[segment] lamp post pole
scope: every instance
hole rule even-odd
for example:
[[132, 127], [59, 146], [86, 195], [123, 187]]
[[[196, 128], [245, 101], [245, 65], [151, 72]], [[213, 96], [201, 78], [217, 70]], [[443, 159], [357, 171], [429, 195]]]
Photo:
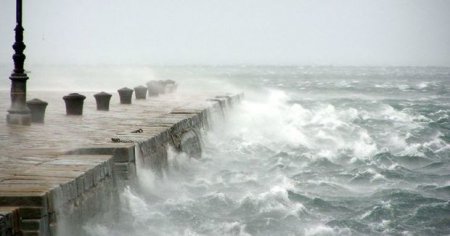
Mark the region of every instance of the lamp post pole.
[[15, 52], [13, 56], [14, 65], [14, 69], [10, 77], [11, 83], [11, 90], [10, 94], [11, 98], [11, 106], [8, 111], [7, 118], [7, 123], [14, 125], [30, 125], [31, 119], [30, 111], [26, 105], [26, 81], [29, 79], [24, 69], [24, 62], [26, 57], [23, 53], [26, 47], [23, 41], [23, 32], [24, 30], [22, 26], [22, 0], [16, 0], [16, 20], [17, 24], [15, 28], [15, 43], [13, 44], [13, 48]]

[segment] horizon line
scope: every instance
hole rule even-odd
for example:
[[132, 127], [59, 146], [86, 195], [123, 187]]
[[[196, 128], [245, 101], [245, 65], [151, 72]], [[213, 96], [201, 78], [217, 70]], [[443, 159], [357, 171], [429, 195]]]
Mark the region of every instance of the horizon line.
[[[145, 64], [129, 64], [103, 63], [95, 64], [91, 63], [87, 64], [47, 64], [31, 63], [27, 66], [45, 66], [56, 67], [54, 66], [63, 67], [75, 67], [80, 66], [85, 67], [106, 66], [104, 67], [115, 66], [122, 66], [155, 67], [351, 67], [358, 68], [356, 67], [365, 68], [363, 67], [370, 68], [449, 68], [450, 70], [450, 65], [345, 65], [323, 64], [263, 64], [265, 63], [257, 64], [252, 63], [246, 64], [242, 63], [230, 64], [203, 64], [199, 63], [185, 64], [151, 64], [153, 63]], [[0, 67], [12, 66], [13, 69], [13, 63], [0, 63]]]

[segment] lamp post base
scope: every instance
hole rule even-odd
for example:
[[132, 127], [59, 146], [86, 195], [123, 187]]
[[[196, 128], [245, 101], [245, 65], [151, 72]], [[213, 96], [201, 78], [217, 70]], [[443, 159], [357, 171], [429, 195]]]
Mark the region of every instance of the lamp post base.
[[7, 114], [7, 123], [10, 125], [31, 125], [31, 114], [29, 113], [22, 114], [20, 113], [14, 113], [12, 114]]

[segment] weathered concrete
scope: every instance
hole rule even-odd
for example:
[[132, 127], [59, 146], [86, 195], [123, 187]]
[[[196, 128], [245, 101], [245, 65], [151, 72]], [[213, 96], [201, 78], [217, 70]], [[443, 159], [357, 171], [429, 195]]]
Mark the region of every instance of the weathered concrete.
[[[70, 209], [75, 208], [76, 203], [78, 208], [88, 205], [98, 205], [99, 199], [91, 199], [92, 193], [98, 192], [105, 196], [108, 195], [96, 189], [104, 185], [109, 185], [113, 189], [112, 175], [113, 171], [113, 158], [109, 155], [64, 155], [53, 158], [41, 159], [35, 165], [23, 165], [27, 168], [19, 168], [20, 164], [13, 165], [21, 170], [15, 169], [9, 172], [1, 171], [5, 174], [11, 174], [8, 176], [3, 176], [0, 185], [0, 206], [16, 206], [20, 207], [19, 214], [21, 218], [20, 227], [27, 234], [50, 235], [51, 229], [51, 224], [55, 222], [59, 215], [73, 215]], [[96, 214], [96, 210], [102, 209], [98, 206], [94, 207], [85, 207], [93, 212], [82, 212], [85, 217]]]
[[72, 93], [70, 94], [63, 97], [63, 98], [66, 104], [66, 114], [69, 115], [82, 115], [83, 113], [83, 107], [84, 101], [86, 97], [83, 95], [76, 93]]
[[64, 108], [56, 112], [49, 110], [47, 124], [28, 127], [9, 127], [5, 130], [0, 130], [0, 147], [3, 151], [0, 155], [0, 207], [15, 207], [11, 214], [16, 216], [15, 230], [21, 230], [24, 235], [68, 235], [67, 232], [76, 232], [71, 222], [82, 222], [118, 204], [118, 192], [128, 184], [133, 184], [137, 174], [136, 163], [142, 164], [144, 168], [150, 168], [161, 175], [168, 169], [167, 151], [168, 145], [179, 151], [183, 151], [196, 158], [201, 151], [200, 130], [208, 128], [216, 113], [220, 112], [221, 117], [229, 106], [239, 101], [239, 95], [208, 99], [212, 97], [203, 95], [186, 98], [167, 97], [161, 96], [152, 100], [136, 100], [136, 104], [129, 106], [119, 106], [117, 101], [111, 108], [112, 112], [105, 113], [96, 110], [95, 102], [86, 102], [86, 109], [83, 116], [64, 116]]
[[69, 151], [65, 154], [72, 155], [107, 155], [111, 156], [114, 163], [113, 170], [114, 168], [114, 180], [117, 184], [117, 186], [121, 189], [127, 184], [136, 178], [135, 145], [134, 143], [113, 143], [109, 144], [101, 144], [89, 146], [84, 147]]
[[18, 208], [16, 207], [0, 207], [0, 234], [5, 235], [1, 233], [6, 233], [6, 235], [17, 235], [20, 233], [20, 229], [19, 220], [20, 222]]
[[109, 111], [109, 106], [112, 95], [113, 94], [110, 94], [105, 92], [101, 92], [93, 95], [96, 101], [97, 106], [97, 110], [108, 111]]
[[39, 99], [33, 99], [31, 100], [26, 102], [27, 105], [30, 110], [31, 114], [31, 122], [38, 123], [43, 123], [44, 121], [45, 114], [45, 110], [48, 104], [48, 103]]
[[194, 129], [186, 132], [181, 135], [180, 146], [180, 150], [185, 153], [189, 156], [197, 159], [201, 158], [202, 149], [201, 146], [201, 141], [198, 132], [197, 133]]

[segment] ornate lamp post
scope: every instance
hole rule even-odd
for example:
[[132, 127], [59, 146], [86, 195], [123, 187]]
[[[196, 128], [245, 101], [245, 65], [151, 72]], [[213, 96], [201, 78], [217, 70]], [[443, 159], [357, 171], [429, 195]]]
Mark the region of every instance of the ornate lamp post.
[[29, 79], [24, 69], [24, 62], [26, 57], [23, 53], [26, 47], [23, 41], [23, 32], [24, 30], [22, 26], [22, 0], [16, 0], [16, 20], [17, 24], [15, 28], [15, 42], [13, 46], [15, 53], [13, 56], [14, 64], [14, 69], [10, 77], [11, 82], [11, 106], [9, 110], [8, 109], [7, 120], [8, 124], [19, 125], [30, 125], [31, 121], [31, 117], [30, 112], [26, 105], [26, 81]]

